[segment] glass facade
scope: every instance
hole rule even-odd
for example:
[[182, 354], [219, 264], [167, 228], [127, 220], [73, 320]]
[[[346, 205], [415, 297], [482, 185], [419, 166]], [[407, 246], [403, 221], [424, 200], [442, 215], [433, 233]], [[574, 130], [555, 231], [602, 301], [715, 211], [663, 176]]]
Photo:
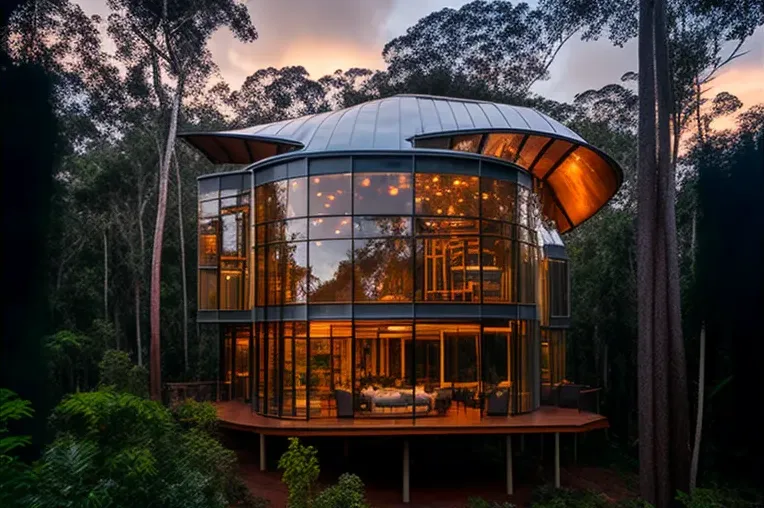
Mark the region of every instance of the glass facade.
[[[453, 167], [444, 172], [360, 171], [287, 177], [253, 186], [251, 172], [209, 176], [199, 180], [199, 310], [213, 311], [250, 311], [251, 324], [220, 324], [221, 383], [228, 398], [249, 400], [257, 413], [273, 417], [302, 419], [348, 417], [356, 418], [442, 416], [458, 409], [498, 415], [531, 411], [539, 406], [541, 383], [550, 377], [549, 340], [539, 308], [550, 306], [548, 280], [567, 281], [567, 264], [563, 274], [542, 257], [536, 234], [541, 212], [538, 197], [507, 168], [506, 178], [454, 172]], [[460, 143], [469, 151], [476, 140], [467, 135]], [[559, 305], [567, 307], [567, 294]]]
[[249, 231], [250, 217], [251, 173], [236, 173], [206, 178], [199, 180], [198, 273], [198, 309], [203, 310], [243, 310], [251, 308], [254, 287], [250, 284], [251, 248], [251, 235]]

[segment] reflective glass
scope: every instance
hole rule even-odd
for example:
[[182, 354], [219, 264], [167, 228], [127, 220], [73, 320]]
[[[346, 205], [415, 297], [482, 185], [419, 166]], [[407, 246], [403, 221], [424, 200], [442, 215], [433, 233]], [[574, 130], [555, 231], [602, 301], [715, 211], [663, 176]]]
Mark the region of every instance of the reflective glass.
[[198, 262], [199, 266], [217, 266], [217, 251], [218, 246], [217, 241], [217, 229], [218, 221], [215, 219], [203, 219], [199, 221], [199, 258]]
[[256, 220], [259, 223], [282, 219], [286, 218], [287, 194], [287, 181], [283, 181], [273, 182], [262, 185], [256, 188]]
[[284, 244], [283, 257], [285, 265], [284, 280], [285, 292], [284, 299], [284, 303], [302, 303], [306, 301], [307, 295], [308, 266], [307, 261], [307, 242], [298, 242]]
[[371, 238], [383, 236], [407, 236], [411, 234], [411, 219], [407, 217], [354, 217], [354, 238]]
[[310, 322], [310, 403], [311, 417], [353, 416], [353, 399], [351, 391], [352, 368], [351, 351], [351, 324], [347, 321], [331, 321], [327, 322]]
[[358, 240], [354, 241], [356, 274], [355, 281], [355, 301], [369, 301], [390, 302], [411, 301], [413, 285], [411, 250], [410, 240], [402, 238], [379, 238], [377, 239]]
[[198, 181], [198, 185], [199, 201], [218, 198], [219, 178], [213, 178], [206, 178]]
[[504, 159], [512, 162], [515, 160], [519, 148], [524, 136], [523, 134], [509, 133], [498, 133], [496, 134], [489, 134], [483, 149], [483, 154]]
[[429, 217], [425, 218], [416, 218], [416, 235], [454, 235], [479, 234], [479, 228], [480, 222], [476, 219], [460, 219], [456, 218], [450, 219], [443, 219], [436, 217]]
[[480, 252], [479, 237], [462, 237], [418, 239], [416, 243], [416, 286], [415, 297], [417, 301], [448, 301], [480, 303]]
[[442, 174], [434, 174], [418, 173], [416, 177], [416, 215], [432, 215], [477, 217], [479, 206], [479, 180], [477, 176]]
[[310, 216], [331, 215], [351, 215], [351, 179], [350, 174], [334, 174], [332, 175], [323, 175], [310, 177], [309, 181], [310, 191]]
[[413, 193], [411, 175], [404, 173], [356, 173], [354, 177], [354, 205], [353, 213], [357, 215], [364, 214], [379, 215], [412, 214]]
[[214, 269], [201, 269], [199, 272], [199, 291], [198, 304], [200, 309], [207, 310], [215, 310], [218, 308], [217, 301], [217, 293], [218, 271]]
[[529, 136], [522, 148], [516, 163], [527, 170], [533, 163], [544, 146], [549, 142], [549, 138], [541, 136]]
[[352, 234], [352, 229], [351, 218], [346, 216], [341, 216], [337, 217], [314, 217], [309, 220], [309, 235], [310, 239], [329, 239], [350, 238]]
[[221, 268], [220, 287], [220, 310], [238, 310], [243, 308], [243, 294], [244, 290], [243, 283], [242, 263], [237, 267]]
[[483, 236], [482, 240], [482, 263], [483, 277], [482, 286], [484, 303], [508, 303], [513, 300], [511, 292], [512, 286], [512, 240]]
[[481, 193], [482, 215], [483, 219], [491, 219], [512, 222], [515, 220], [515, 206], [517, 194], [517, 185], [513, 182], [490, 178], [482, 178], [481, 185]]
[[482, 134], [475, 134], [471, 135], [453, 136], [451, 144], [451, 149], [457, 151], [461, 151], [475, 153], [478, 149], [482, 138]]
[[269, 223], [267, 227], [267, 240], [270, 244], [273, 242], [307, 240], [307, 219], [303, 218], [301, 219], [292, 219], [292, 220]]
[[221, 252], [221, 256], [226, 257], [245, 257], [245, 240], [244, 236], [245, 230], [245, 220], [242, 214], [230, 214], [221, 216], [222, 229]]
[[287, 206], [286, 215], [288, 218], [297, 217], [302, 217], [307, 216], [308, 206], [308, 185], [306, 177], [289, 179], [287, 189]]
[[216, 217], [219, 213], [219, 203], [217, 199], [210, 201], [204, 201], [200, 203], [200, 216], [205, 218], [208, 217]]
[[352, 264], [352, 240], [325, 240], [323, 241], [311, 241], [309, 245], [310, 280], [310, 301], [326, 303], [351, 301], [351, 293], [353, 273]]

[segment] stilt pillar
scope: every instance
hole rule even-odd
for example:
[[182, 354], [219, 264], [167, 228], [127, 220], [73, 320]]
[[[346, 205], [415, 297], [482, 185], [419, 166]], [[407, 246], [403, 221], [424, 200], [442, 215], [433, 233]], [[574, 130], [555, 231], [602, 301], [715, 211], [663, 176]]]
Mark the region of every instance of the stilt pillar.
[[555, 453], [554, 464], [555, 484], [555, 488], [560, 488], [560, 465], [559, 442], [559, 434], [557, 431], [555, 434]]
[[507, 491], [507, 495], [513, 495], [514, 491], [513, 486], [513, 467], [512, 448], [512, 444], [511, 435], [506, 435], [506, 473]]
[[260, 441], [259, 451], [260, 457], [260, 471], [266, 471], [266, 444], [265, 435], [261, 433], [259, 437]]
[[521, 434], [520, 437], [520, 452], [523, 453], [525, 452], [525, 441], [524, 434]]
[[577, 439], [578, 433], [574, 433], [573, 436], [574, 436], [573, 451], [573, 458], [574, 464], [577, 464], [577, 454], [578, 456], [577, 449]]
[[403, 456], [403, 503], [410, 503], [410, 484], [409, 469], [410, 465], [409, 456], [409, 443], [408, 439], [404, 439]]

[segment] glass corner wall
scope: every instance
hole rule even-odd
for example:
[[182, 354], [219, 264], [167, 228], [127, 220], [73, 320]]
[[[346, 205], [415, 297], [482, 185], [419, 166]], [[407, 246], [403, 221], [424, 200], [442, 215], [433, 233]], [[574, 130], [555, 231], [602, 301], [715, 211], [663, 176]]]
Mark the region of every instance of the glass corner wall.
[[251, 308], [252, 304], [253, 287], [249, 280], [252, 263], [251, 235], [249, 229], [250, 217], [251, 175], [249, 172], [215, 175], [198, 179], [199, 214], [198, 225], [198, 309], [203, 310], [246, 310]]

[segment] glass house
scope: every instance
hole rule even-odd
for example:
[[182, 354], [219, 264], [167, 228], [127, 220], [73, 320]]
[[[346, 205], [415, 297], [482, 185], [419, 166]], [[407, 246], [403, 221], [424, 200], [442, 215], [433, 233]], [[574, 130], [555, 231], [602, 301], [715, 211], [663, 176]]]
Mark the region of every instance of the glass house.
[[245, 169], [199, 177], [198, 323], [219, 337], [220, 383], [223, 399], [248, 401], [256, 414], [284, 419], [361, 418], [439, 418], [457, 411], [480, 411], [480, 417], [534, 412], [565, 377], [565, 344], [570, 315], [568, 258], [560, 235], [589, 218], [617, 192], [622, 180], [621, 169], [612, 159], [552, 118], [528, 108], [450, 98], [402, 95], [361, 104], [350, 108], [233, 131], [181, 134], [184, 139], [214, 163], [247, 165]]

